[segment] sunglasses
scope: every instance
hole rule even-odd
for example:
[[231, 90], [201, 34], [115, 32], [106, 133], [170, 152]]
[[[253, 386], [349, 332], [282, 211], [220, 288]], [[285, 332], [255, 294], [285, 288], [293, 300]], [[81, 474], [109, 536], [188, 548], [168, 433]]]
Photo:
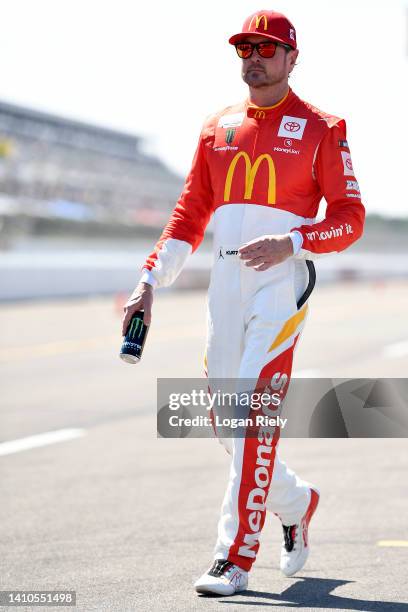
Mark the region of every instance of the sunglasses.
[[258, 43], [242, 42], [234, 45], [238, 56], [242, 59], [247, 59], [251, 57], [255, 48], [260, 56], [264, 58], [271, 58], [275, 55], [277, 47], [280, 46], [286, 49], [288, 51], [293, 49], [288, 45], [283, 44], [275, 42], [262, 42]]

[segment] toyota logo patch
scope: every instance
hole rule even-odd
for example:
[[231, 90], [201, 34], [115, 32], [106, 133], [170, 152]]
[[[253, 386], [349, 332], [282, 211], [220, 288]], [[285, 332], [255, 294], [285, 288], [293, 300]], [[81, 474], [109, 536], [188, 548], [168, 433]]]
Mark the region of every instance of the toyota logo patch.
[[284, 129], [290, 132], [295, 132], [299, 131], [301, 126], [300, 125], [299, 123], [292, 121], [288, 122], [287, 121], [284, 125]]

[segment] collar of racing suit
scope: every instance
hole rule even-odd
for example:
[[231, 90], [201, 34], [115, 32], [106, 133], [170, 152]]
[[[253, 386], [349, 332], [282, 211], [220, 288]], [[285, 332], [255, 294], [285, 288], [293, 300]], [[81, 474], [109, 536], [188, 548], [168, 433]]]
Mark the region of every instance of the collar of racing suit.
[[291, 102], [294, 96], [293, 92], [289, 86], [287, 94], [278, 102], [271, 106], [257, 106], [252, 103], [247, 99], [246, 102], [246, 113], [248, 117], [260, 119], [261, 118], [265, 118], [268, 116], [276, 114], [276, 110], [279, 106], [279, 111], [283, 111], [286, 106]]

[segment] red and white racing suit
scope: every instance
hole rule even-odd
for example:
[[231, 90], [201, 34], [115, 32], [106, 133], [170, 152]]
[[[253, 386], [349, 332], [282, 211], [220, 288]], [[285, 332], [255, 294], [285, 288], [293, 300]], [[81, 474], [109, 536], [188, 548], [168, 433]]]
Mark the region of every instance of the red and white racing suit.
[[[214, 260], [208, 298], [208, 333], [206, 357], [209, 379], [224, 378], [270, 380], [274, 389], [285, 392], [291, 375], [294, 348], [304, 324], [308, 307], [307, 298], [312, 288], [314, 268], [310, 260], [322, 254], [344, 250], [361, 236], [364, 222], [364, 209], [351, 161], [344, 120], [327, 114], [301, 100], [289, 89], [288, 93], [276, 106], [256, 107], [245, 101], [209, 117], [203, 127], [191, 169], [181, 196], [154, 250], [145, 263], [143, 280], [159, 287], [168, 286], [176, 279], [190, 253], [199, 246], [210, 217], [214, 214]], [[271, 436], [260, 426], [258, 436], [223, 440], [232, 455], [229, 481], [221, 511], [215, 557], [229, 560], [248, 571], [256, 557], [266, 508], [278, 514], [285, 526], [299, 522], [309, 504], [310, 488], [280, 461], [276, 448], [278, 435]], [[237, 249], [245, 243], [266, 234], [286, 234], [291, 231], [295, 255], [263, 272], [249, 268], [238, 258]], [[322, 196], [327, 202], [326, 216], [320, 223], [315, 221]]]

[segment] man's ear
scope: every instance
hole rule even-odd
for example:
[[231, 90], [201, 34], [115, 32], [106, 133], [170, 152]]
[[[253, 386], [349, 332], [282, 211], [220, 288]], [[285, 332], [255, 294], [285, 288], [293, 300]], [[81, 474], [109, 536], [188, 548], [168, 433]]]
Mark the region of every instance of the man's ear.
[[291, 73], [294, 67], [295, 67], [296, 63], [299, 53], [299, 52], [297, 49], [290, 52], [290, 71]]

